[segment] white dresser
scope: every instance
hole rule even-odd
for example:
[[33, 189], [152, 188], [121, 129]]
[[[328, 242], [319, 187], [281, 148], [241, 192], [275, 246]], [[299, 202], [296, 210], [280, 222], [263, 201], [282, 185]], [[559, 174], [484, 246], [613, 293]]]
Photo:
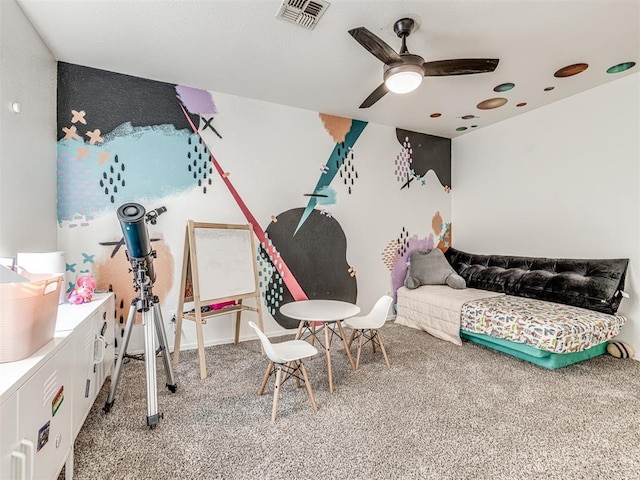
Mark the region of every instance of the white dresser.
[[111, 373], [114, 363], [114, 295], [109, 293], [95, 295], [92, 302], [80, 305], [59, 305], [54, 339], [28, 358], [20, 361], [0, 364], [0, 480], [27, 479], [56, 479], [66, 463], [66, 479], [71, 480], [73, 471], [73, 443], [105, 380]]

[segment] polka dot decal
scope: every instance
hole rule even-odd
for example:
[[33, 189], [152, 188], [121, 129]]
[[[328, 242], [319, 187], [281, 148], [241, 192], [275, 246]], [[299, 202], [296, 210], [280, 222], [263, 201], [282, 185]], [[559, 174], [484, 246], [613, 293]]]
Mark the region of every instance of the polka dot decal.
[[187, 138], [189, 147], [187, 151], [187, 169], [192, 174], [194, 179], [197, 183], [198, 187], [201, 187], [204, 194], [208, 193], [206, 188], [212, 184], [212, 178], [213, 168], [209, 153], [201, 138], [200, 137], [196, 143], [191, 136]]
[[391, 241], [386, 245], [381, 255], [383, 263], [390, 272], [392, 270], [399, 256], [398, 253], [397, 242]]
[[507, 103], [507, 98], [498, 97], [496, 98], [491, 98], [483, 101], [477, 104], [476, 108], [483, 110], [487, 110], [497, 108], [502, 106]]
[[118, 155], [115, 155], [113, 164], [107, 169], [102, 172], [102, 177], [99, 182], [100, 187], [104, 189], [104, 194], [109, 197], [110, 203], [114, 204], [116, 200], [116, 196], [118, 192], [119, 187], [125, 187], [126, 184], [124, 179], [125, 165], [119, 161]]
[[[262, 298], [269, 314], [274, 315], [276, 314], [283, 300], [284, 287], [283, 280], [280, 274], [273, 264], [267, 252], [269, 249], [275, 252], [275, 248], [269, 238], [268, 245], [261, 243], [259, 253], [256, 258], [258, 269], [258, 280]], [[277, 259], [281, 255], [277, 253]]]
[[525, 102], [521, 102], [517, 104], [516, 103], [516, 107], [523, 107], [527, 105], [527, 103]]
[[396, 251], [397, 255], [401, 257], [405, 255], [409, 248], [409, 234], [407, 230], [403, 226], [401, 233], [397, 239], [397, 246]]
[[549, 87], [545, 87], [544, 90], [545, 91], [550, 91], [554, 89], [556, 87], [552, 86], [547, 86]]
[[588, 64], [584, 63], [579, 63], [575, 64], [569, 65], [557, 70], [553, 75], [558, 78], [564, 78], [568, 77], [584, 72], [588, 68]]
[[350, 195], [352, 192], [352, 187], [355, 181], [358, 177], [358, 173], [355, 169], [354, 162], [354, 153], [352, 148], [345, 149], [344, 143], [341, 143], [337, 153], [341, 159], [336, 161], [336, 167], [339, 171], [339, 175], [347, 189]]
[[438, 118], [442, 116], [442, 114], [440, 113], [433, 113], [429, 116], [432, 118]]
[[636, 65], [636, 62], [630, 61], [631, 62], [626, 62], [615, 65], [609, 68], [606, 72], [610, 74], [620, 73], [625, 71], [628, 70]]
[[505, 92], [510, 90], [514, 88], [516, 84], [509, 82], [508, 83], [504, 83], [496, 86], [493, 90], [496, 92]]
[[403, 143], [401, 152], [396, 156], [395, 163], [395, 171], [394, 171], [397, 181], [402, 183], [406, 182], [410, 175], [410, 169], [412, 160], [411, 157], [412, 149], [408, 137], [405, 137], [405, 141]]
[[457, 126], [456, 131], [463, 131], [467, 130], [467, 127], [461, 126], [462, 127], [458, 127]]

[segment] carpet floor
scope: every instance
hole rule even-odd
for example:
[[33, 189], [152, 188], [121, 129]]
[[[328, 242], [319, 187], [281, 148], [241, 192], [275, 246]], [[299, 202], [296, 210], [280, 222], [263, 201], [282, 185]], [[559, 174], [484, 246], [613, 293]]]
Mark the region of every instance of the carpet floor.
[[153, 431], [146, 426], [146, 383], [144, 362], [132, 360], [123, 365], [113, 407], [107, 415], [101, 412], [109, 392], [109, 380], [105, 383], [75, 442], [75, 479], [524, 479], [640, 479], [640, 362], [605, 356], [553, 371], [466, 342], [460, 347], [434, 338], [425, 333], [389, 322], [381, 329], [392, 367], [387, 368], [379, 351], [374, 355], [369, 346], [363, 351], [359, 371], [352, 371], [341, 344], [334, 342], [333, 366], [335, 393], [329, 394], [325, 361], [323, 353], [305, 362], [320, 411], [314, 413], [305, 390], [289, 380], [281, 390], [276, 423], [270, 423], [273, 386], [272, 377], [263, 396], [256, 395], [267, 364], [258, 340], [206, 348], [208, 378], [200, 380], [196, 351], [181, 352], [179, 364], [173, 368], [178, 385], [176, 393], [168, 392], [162, 361], [158, 361], [158, 410], [165, 415]]

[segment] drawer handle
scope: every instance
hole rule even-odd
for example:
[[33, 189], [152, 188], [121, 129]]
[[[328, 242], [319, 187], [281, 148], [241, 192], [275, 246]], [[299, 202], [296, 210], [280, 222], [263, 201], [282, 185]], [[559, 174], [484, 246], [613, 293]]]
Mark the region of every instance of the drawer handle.
[[27, 447], [30, 451], [29, 457], [30, 479], [33, 479], [34, 476], [35, 446], [34, 442], [31, 441], [26, 439], [22, 439], [21, 441], [21, 445]]
[[104, 337], [100, 336], [94, 340], [94, 348], [93, 363], [94, 365], [99, 364], [104, 360], [104, 354], [106, 347], [106, 343]]
[[20, 477], [15, 477], [20, 479], [21, 480], [26, 480], [26, 456], [24, 453], [15, 451], [13, 452], [12, 453], [12, 458], [16, 459], [17, 463], [21, 464], [20, 465], [20, 470], [21, 474]]

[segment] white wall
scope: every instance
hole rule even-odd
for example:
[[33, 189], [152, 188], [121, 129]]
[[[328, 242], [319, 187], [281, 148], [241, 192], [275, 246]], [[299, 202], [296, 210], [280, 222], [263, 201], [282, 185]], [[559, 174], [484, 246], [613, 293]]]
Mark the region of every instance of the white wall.
[[579, 258], [630, 258], [625, 289], [632, 297], [623, 300], [619, 312], [629, 318], [619, 338], [633, 345], [638, 359], [640, 351], [640, 201], [639, 197], [640, 183], [640, 73], [635, 73], [572, 97], [455, 139], [452, 143], [452, 222], [454, 226], [454, 247], [474, 253]]
[[[13, 256], [19, 251], [41, 251], [57, 249], [56, 194], [56, 61], [14, 0], [1, 0], [0, 5], [0, 237], [0, 256]], [[13, 113], [11, 109], [12, 102], [18, 102], [22, 108], [19, 114]]]

